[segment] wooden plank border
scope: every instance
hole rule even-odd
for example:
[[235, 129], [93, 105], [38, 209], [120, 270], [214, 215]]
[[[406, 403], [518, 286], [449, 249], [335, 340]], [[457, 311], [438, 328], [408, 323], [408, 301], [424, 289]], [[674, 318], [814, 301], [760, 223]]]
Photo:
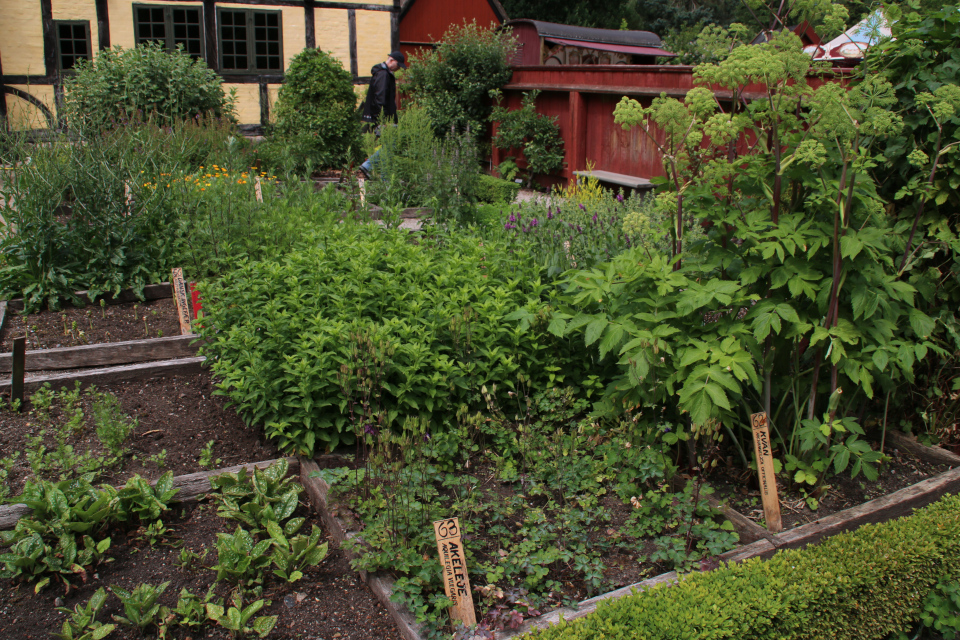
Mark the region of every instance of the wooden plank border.
[[[199, 345], [193, 343], [198, 340], [196, 334], [109, 343], [94, 344], [60, 348], [32, 350], [26, 353], [26, 371], [58, 370], [88, 367], [99, 367], [192, 357], [196, 356]], [[8, 353], [0, 353], [0, 373], [8, 373], [12, 371], [12, 355]]]
[[[181, 358], [162, 361], [88, 370], [31, 377], [26, 379], [24, 385], [25, 390], [32, 391], [47, 383], [53, 385], [71, 385], [77, 380], [83, 388], [92, 384], [103, 384], [121, 381], [140, 380], [168, 375], [201, 373], [206, 357]], [[11, 380], [8, 378], [0, 381], [0, 394], [11, 388]]]
[[960, 456], [940, 447], [930, 447], [919, 443], [915, 437], [896, 430], [891, 430], [886, 433], [887, 446], [891, 445], [925, 462], [933, 464], [945, 464], [955, 466], [960, 466]]
[[[235, 465], [230, 467], [178, 476], [173, 478], [173, 487], [180, 490], [175, 497], [174, 502], [182, 503], [196, 500], [210, 491], [210, 479], [215, 476], [221, 475], [225, 473], [237, 473], [242, 469], [252, 472], [255, 468], [264, 469], [279, 461], [279, 458], [263, 461]], [[0, 530], [12, 529], [20, 518], [28, 514], [32, 511], [26, 504], [0, 505]], [[288, 475], [298, 474], [300, 470], [300, 461], [295, 458], [286, 458], [289, 465]], [[155, 484], [157, 480], [152, 480], [151, 485]]]
[[[319, 514], [331, 538], [339, 545], [345, 541], [358, 535], [357, 531], [350, 531], [338, 517], [332, 513], [329, 504], [329, 485], [320, 477], [310, 477], [312, 473], [319, 471], [320, 467], [315, 461], [303, 457], [299, 458], [300, 478], [313, 507]], [[390, 614], [405, 640], [422, 640], [419, 626], [411, 614], [390, 600], [393, 593], [393, 580], [388, 574], [380, 572], [373, 574], [360, 570], [360, 575]], [[347, 555], [352, 559], [355, 555], [349, 552]]]

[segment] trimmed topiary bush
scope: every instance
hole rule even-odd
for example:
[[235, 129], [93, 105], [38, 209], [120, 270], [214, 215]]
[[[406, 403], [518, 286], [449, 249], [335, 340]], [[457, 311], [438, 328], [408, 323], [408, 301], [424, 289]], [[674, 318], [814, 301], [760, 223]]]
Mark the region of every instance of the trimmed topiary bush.
[[658, 588], [601, 605], [595, 613], [587, 617], [523, 637], [539, 640], [635, 640], [723, 639], [786, 640], [882, 639], [906, 629], [920, 618], [927, 597], [943, 581], [956, 581], [960, 574], [960, 496], [953, 495], [906, 518], [875, 525], [866, 525], [854, 532], [841, 534], [804, 550], [783, 550], [766, 562], [755, 559], [707, 573], [693, 573], [671, 588]]
[[195, 59], [179, 50], [169, 53], [152, 41], [128, 50], [118, 47], [100, 52], [93, 61], [79, 60], [74, 76], [66, 82], [64, 109], [67, 122], [71, 127], [103, 127], [129, 119], [156, 118], [160, 123], [195, 117], [199, 115], [233, 118], [236, 98], [233, 93], [226, 95], [222, 87], [222, 79], [201, 60]]
[[353, 88], [351, 75], [332, 54], [315, 49], [305, 49], [293, 59], [287, 72], [275, 108], [276, 124], [273, 130], [274, 142], [287, 147], [298, 169], [338, 167], [357, 157], [360, 149], [360, 123], [357, 113], [357, 96]]
[[478, 202], [494, 204], [509, 204], [514, 202], [521, 186], [517, 183], [487, 175], [480, 175], [477, 179], [475, 186], [475, 196]]

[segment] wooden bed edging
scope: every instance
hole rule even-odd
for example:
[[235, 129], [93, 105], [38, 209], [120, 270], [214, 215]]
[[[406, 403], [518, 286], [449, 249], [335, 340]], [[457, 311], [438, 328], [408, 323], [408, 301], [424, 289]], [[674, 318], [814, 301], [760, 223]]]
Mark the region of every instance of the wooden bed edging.
[[[196, 356], [199, 345], [193, 344], [199, 337], [194, 334], [107, 343], [101, 343], [69, 347], [33, 350], [26, 352], [26, 371], [57, 370], [145, 362]], [[12, 369], [12, 353], [0, 353], [0, 373], [10, 373]]]
[[[102, 299], [105, 303], [110, 305], [142, 301], [135, 294], [133, 289], [122, 289], [116, 296], [107, 294], [91, 299], [88, 291], [77, 291], [75, 295], [87, 305]], [[144, 301], [172, 298], [171, 286], [169, 282], [147, 285], [143, 289]], [[11, 311], [22, 311], [24, 307], [23, 298], [18, 298], [7, 301], [8, 307]], [[64, 298], [61, 302], [66, 303], [68, 299]]]
[[[103, 384], [112, 382], [147, 379], [164, 375], [201, 373], [206, 357], [200, 356], [111, 367], [29, 377], [24, 380], [24, 388], [28, 391], [34, 390], [49, 382], [52, 386], [72, 384], [78, 380], [84, 388], [92, 383]], [[11, 387], [11, 379], [4, 379], [0, 384], [0, 394]]]
[[[179, 489], [173, 501], [179, 503], [197, 500], [201, 496], [209, 492], [210, 488], [210, 478], [227, 473], [238, 473], [242, 468], [251, 471], [255, 468], [264, 469], [277, 462], [279, 458], [270, 460], [247, 463], [219, 469], [182, 475], [173, 478], [173, 487]], [[26, 504], [14, 504], [0, 507], [0, 530], [12, 529], [18, 520], [32, 511]], [[295, 458], [286, 458], [289, 465], [289, 476], [300, 472], [300, 461]], [[152, 480], [150, 484], [155, 484], [156, 480]]]
[[889, 430], [886, 434], [887, 446], [894, 446], [914, 456], [923, 461], [933, 464], [945, 464], [955, 466], [960, 466], [960, 456], [953, 453], [941, 447], [929, 447], [918, 442], [915, 436], [905, 434], [897, 430]]
[[[339, 519], [329, 508], [328, 498], [330, 487], [322, 478], [310, 476], [321, 468], [315, 461], [301, 457], [299, 461], [300, 479], [314, 508], [319, 514], [330, 536], [339, 544], [356, 536], [357, 532], [349, 531]], [[421, 640], [420, 627], [410, 613], [390, 600], [393, 593], [393, 580], [388, 574], [381, 572], [373, 574], [361, 570], [360, 575], [374, 594], [390, 614], [405, 640]], [[351, 553], [347, 553], [351, 559], [356, 556]]]

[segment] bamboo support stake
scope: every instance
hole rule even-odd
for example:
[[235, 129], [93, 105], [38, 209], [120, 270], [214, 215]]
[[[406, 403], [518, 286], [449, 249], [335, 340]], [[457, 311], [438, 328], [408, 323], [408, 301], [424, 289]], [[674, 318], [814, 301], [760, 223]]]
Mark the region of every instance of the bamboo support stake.
[[26, 352], [26, 336], [13, 339], [13, 359], [11, 393], [11, 401], [15, 403], [19, 400], [19, 407], [22, 409], [24, 398], [25, 356]]
[[179, 321], [182, 335], [192, 334], [190, 315], [190, 309], [183, 274], [181, 268], [174, 268], [172, 271], [171, 283], [177, 307]]

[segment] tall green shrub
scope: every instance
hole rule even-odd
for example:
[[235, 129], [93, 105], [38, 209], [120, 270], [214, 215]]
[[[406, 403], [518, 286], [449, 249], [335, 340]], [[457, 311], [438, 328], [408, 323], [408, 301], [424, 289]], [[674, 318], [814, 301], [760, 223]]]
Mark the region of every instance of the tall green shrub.
[[80, 60], [75, 75], [67, 80], [65, 90], [65, 116], [70, 127], [97, 128], [126, 121], [132, 118], [154, 116], [163, 122], [205, 115], [230, 118], [234, 117], [235, 95], [224, 95], [221, 78], [201, 60], [193, 58], [180, 50], [168, 54], [158, 43], [151, 42], [129, 49], [118, 47], [100, 52], [92, 61]]
[[545, 383], [549, 374], [584, 366], [563, 352], [545, 332], [545, 288], [540, 282], [541, 269], [522, 253], [509, 251], [503, 243], [438, 232], [414, 245], [402, 231], [385, 231], [376, 226], [337, 225], [310, 248], [289, 255], [284, 262], [249, 263], [202, 289], [205, 316], [202, 333], [208, 341], [204, 349], [227, 397], [247, 423], [263, 425], [282, 450], [308, 453], [354, 440], [355, 428], [388, 428], [402, 423], [404, 416], [422, 416], [440, 430], [455, 422], [459, 406], [483, 407], [479, 392], [484, 384], [507, 406], [517, 401], [507, 396], [522, 374], [531, 389]]
[[414, 102], [424, 108], [431, 118], [437, 135], [445, 137], [451, 130], [461, 132], [469, 128], [475, 136], [483, 134], [491, 111], [489, 91], [503, 86], [511, 77], [510, 60], [516, 48], [516, 43], [509, 29], [496, 30], [479, 26], [475, 22], [452, 28], [445, 34], [437, 48], [411, 56], [409, 69], [402, 74], [402, 91], [408, 94]]
[[493, 109], [491, 120], [499, 125], [496, 133], [493, 138], [493, 143], [497, 148], [506, 150], [514, 149], [522, 152], [526, 162], [526, 168], [529, 174], [528, 184], [538, 175], [546, 175], [557, 171], [563, 166], [564, 144], [556, 119], [537, 113], [535, 109], [536, 98], [539, 92], [535, 90], [523, 95], [521, 109], [511, 110], [499, 105]]
[[280, 89], [275, 111], [276, 123], [273, 131], [278, 143], [288, 148], [299, 168], [312, 167], [324, 168], [337, 167], [358, 156], [360, 144], [359, 137], [360, 123], [357, 113], [357, 96], [353, 89], [352, 78], [339, 61], [330, 54], [317, 49], [305, 49], [292, 60]]

